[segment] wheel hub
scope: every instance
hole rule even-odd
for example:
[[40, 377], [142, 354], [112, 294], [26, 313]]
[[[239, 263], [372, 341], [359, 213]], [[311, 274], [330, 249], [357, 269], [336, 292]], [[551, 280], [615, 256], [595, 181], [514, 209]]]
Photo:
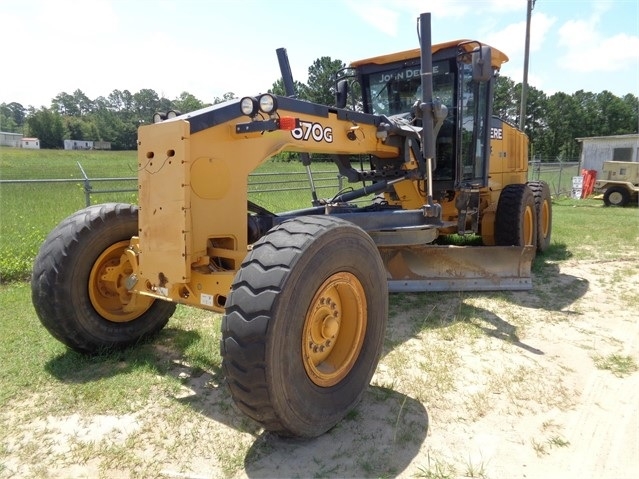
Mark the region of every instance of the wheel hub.
[[345, 377], [354, 365], [361, 349], [365, 335], [367, 318], [365, 293], [361, 284], [353, 274], [342, 272], [330, 276], [318, 289], [311, 303], [305, 319], [302, 340], [302, 356], [305, 369], [310, 379], [318, 386], [327, 387], [335, 385]]
[[609, 196], [609, 200], [611, 204], [615, 205], [619, 205], [623, 202], [623, 198], [620, 192], [614, 191]]
[[115, 322], [126, 322], [134, 320], [145, 312], [151, 305], [154, 299], [130, 293], [126, 286], [126, 282], [133, 271], [129, 257], [126, 252], [130, 241], [123, 241], [112, 245], [103, 252], [96, 260], [91, 270], [88, 285], [91, 303], [97, 312], [105, 319]]
[[339, 329], [339, 322], [333, 317], [332, 316], [325, 318], [323, 323], [322, 334], [323, 338], [329, 339], [335, 337]]

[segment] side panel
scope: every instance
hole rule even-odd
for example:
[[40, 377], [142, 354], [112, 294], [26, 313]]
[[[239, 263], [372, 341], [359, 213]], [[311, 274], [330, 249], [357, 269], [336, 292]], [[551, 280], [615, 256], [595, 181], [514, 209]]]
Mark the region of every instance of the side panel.
[[139, 261], [133, 288], [139, 293], [219, 311], [223, 310], [232, 280], [248, 251], [247, 216], [247, 176], [269, 157], [283, 150], [309, 152], [346, 154], [354, 151], [374, 154], [380, 158], [398, 158], [399, 148], [383, 141], [377, 134], [376, 117], [355, 112], [337, 111], [310, 103], [279, 97], [279, 114], [283, 117], [296, 118], [300, 126], [292, 131], [278, 129], [273, 119], [263, 121], [240, 116], [238, 102], [209, 108], [160, 123], [141, 127], [138, 133], [138, 155], [140, 212], [138, 238], [132, 241]]
[[633, 162], [624, 162], [613, 161], [609, 162], [604, 162], [602, 180], [625, 181], [632, 183], [636, 185], [639, 184], [639, 163]]
[[[183, 283], [189, 280], [191, 218], [190, 214], [190, 143], [189, 123], [185, 121], [175, 121], [148, 126], [143, 126], [139, 129], [138, 146], [139, 220], [139, 243], [142, 253], [139, 257], [140, 274], [158, 288], [165, 288], [170, 283]], [[160, 290], [160, 294], [167, 295], [166, 291]]]
[[491, 146], [489, 176], [489, 185], [491, 192], [491, 199], [494, 203], [498, 200], [499, 194], [505, 185], [526, 183], [528, 171], [528, 137], [516, 128], [493, 116], [491, 123]]

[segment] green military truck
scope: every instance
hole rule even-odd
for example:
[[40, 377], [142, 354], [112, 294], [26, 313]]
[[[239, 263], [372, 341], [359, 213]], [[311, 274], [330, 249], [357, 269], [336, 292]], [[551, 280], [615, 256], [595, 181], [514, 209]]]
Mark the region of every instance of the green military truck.
[[603, 167], [603, 172], [602, 177], [595, 182], [595, 193], [603, 193], [603, 199], [605, 206], [625, 206], [631, 204], [638, 205], [639, 183], [639, 163], [635, 162], [605, 161]]

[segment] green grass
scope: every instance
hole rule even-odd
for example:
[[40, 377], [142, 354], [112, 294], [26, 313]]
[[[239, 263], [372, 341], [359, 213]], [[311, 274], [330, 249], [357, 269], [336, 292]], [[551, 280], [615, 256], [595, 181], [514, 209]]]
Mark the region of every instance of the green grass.
[[[597, 199], [576, 200], [566, 198], [553, 201], [553, 236], [552, 247], [546, 256], [548, 260], [573, 258], [582, 260], [596, 257], [600, 260], [612, 260], [620, 258], [636, 257], [635, 247], [639, 239], [639, 210], [633, 207], [623, 208], [612, 208], [604, 207], [602, 201]], [[566, 250], [566, 245], [570, 245], [570, 249]]]
[[[41, 243], [49, 232], [63, 219], [86, 205], [82, 174], [79, 163], [90, 178], [127, 178], [136, 176], [137, 152], [34, 150], [2, 148], [0, 152], [0, 179], [7, 180], [47, 179], [77, 179], [72, 183], [0, 184], [0, 282], [28, 279], [33, 260]], [[627, 245], [639, 241], [638, 217], [636, 208], [606, 209], [600, 200], [574, 200], [563, 198], [554, 201], [553, 246], [547, 255], [547, 259], [586, 258], [595, 250], [605, 253], [605, 260], [623, 256]], [[300, 162], [268, 161], [258, 169], [249, 181], [249, 199], [274, 212], [278, 212], [311, 206], [308, 184], [304, 168]], [[113, 183], [93, 182], [91, 200], [92, 204], [110, 201], [134, 203], [138, 200], [136, 193], [96, 193], [103, 190], [135, 189], [135, 181], [121, 181]], [[330, 197], [337, 193], [337, 174], [332, 164], [318, 163], [312, 169], [318, 173], [315, 179], [319, 197]], [[563, 172], [562, 182], [571, 175]], [[570, 252], [564, 249], [569, 242], [571, 246]]]
[[[40, 245], [46, 236], [60, 221], [86, 205], [82, 174], [78, 162], [89, 178], [136, 178], [137, 152], [34, 150], [2, 148], [0, 152], [0, 180], [62, 179], [77, 179], [76, 183], [53, 183], [0, 184], [0, 282], [28, 279], [33, 261]], [[306, 174], [301, 162], [288, 162], [268, 161], [257, 170], [250, 180], [249, 199], [274, 212], [310, 207], [311, 201]], [[136, 181], [92, 182], [91, 204], [115, 201], [129, 203], [137, 203], [137, 193], [97, 193], [106, 190], [128, 190], [136, 188]], [[337, 173], [335, 167], [324, 162], [312, 168], [319, 173], [316, 179], [319, 195], [332, 196], [337, 192]], [[259, 192], [268, 189], [278, 190], [273, 192]], [[286, 191], [290, 188], [299, 188], [291, 191]]]
[[[172, 319], [172, 325], [164, 330], [155, 344], [145, 344], [120, 352], [89, 357], [71, 351], [52, 338], [39, 322], [30, 304], [30, 289], [27, 283], [14, 283], [0, 286], [0, 336], [4, 344], [0, 351], [0, 408], [25, 390], [42, 392], [40, 399], [46, 403], [50, 398], [46, 394], [52, 381], [58, 380], [58, 400], [49, 407], [64, 410], [77, 408], [98, 413], [112, 412], [125, 413], [131, 405], [127, 398], [127, 392], [132, 390], [147, 397], [153, 388], [168, 391], [173, 391], [181, 385], [178, 380], [171, 381], [168, 372], [178, 366], [174, 361], [179, 356], [191, 371], [218, 371], [220, 362], [218, 315], [180, 306]], [[208, 322], [215, 323], [214, 327], [195, 330]], [[163, 354], [168, 349], [180, 352], [175, 355]]]
[[[54, 183], [0, 184], [0, 281], [24, 280], [29, 277], [33, 260], [40, 245], [46, 236], [61, 220], [85, 206], [85, 198], [82, 183], [83, 176], [77, 164], [79, 162], [89, 177], [107, 177], [114, 178], [135, 176], [136, 154], [131, 152], [32, 150], [1, 148], [0, 153], [0, 179], [5, 180], [50, 179], [77, 179], [78, 183]], [[108, 196], [109, 201], [135, 202], [136, 195], [121, 193]], [[125, 186], [123, 182], [113, 186], [120, 190]], [[129, 181], [128, 188], [134, 184]]]
[[45, 385], [49, 375], [44, 372], [44, 367], [51, 358], [65, 352], [66, 348], [47, 337], [48, 333], [43, 330], [29, 303], [30, 297], [30, 290], [27, 284], [21, 283], [0, 286], [0, 337], [2, 337], [2, 347], [0, 351], [0, 402], [0, 408], [11, 398], [17, 395], [24, 388], [39, 389]]
[[[74, 464], [87, 465], [100, 457], [100, 473], [96, 477], [113, 477], [111, 470], [129, 471], [132, 477], [162, 477], [157, 460], [136, 453], [141, 449], [160, 451], [175, 464], [189, 464], [191, 453], [220, 458], [229, 475], [240, 467], [247, 447], [242, 435], [247, 431], [255, 434], [255, 426], [242, 426], [244, 419], [232, 411], [228, 394], [221, 384], [219, 345], [220, 337], [219, 316], [203, 310], [179, 307], [168, 326], [150, 343], [144, 343], [122, 351], [90, 357], [73, 352], [54, 339], [40, 324], [30, 304], [30, 289], [27, 283], [0, 284], [0, 365], [0, 408], [7, 413], [0, 415], [0, 445], [18, 441], [19, 449], [0, 447], [0, 477], [18, 477], [4, 463], [6, 456], [17, 457], [32, 468], [29, 477], [51, 477], [50, 468]], [[117, 444], [118, 428], [102, 437], [98, 427], [96, 439], [91, 440], [66, 436], [62, 445], [56, 432], [60, 426], [74, 420], [85, 425], [95, 417], [111, 417], [126, 424], [126, 418], [136, 418], [136, 428], [129, 432], [125, 443]], [[213, 422], [202, 422], [201, 410], [228, 418], [234, 430], [223, 439]]]
[[614, 374], [615, 376], [622, 377], [626, 376], [638, 370], [639, 368], [638, 364], [632, 356], [628, 355], [614, 354], [615, 353], [604, 356], [597, 355], [593, 358], [597, 369], [608, 370]]
[[[0, 282], [28, 279], [33, 260], [41, 243], [49, 232], [63, 219], [86, 205], [82, 174], [78, 162], [90, 178], [123, 178], [136, 177], [137, 152], [34, 150], [2, 148], [0, 152], [0, 180], [48, 179], [77, 179], [75, 183], [0, 184]], [[568, 254], [579, 260], [589, 256], [594, 248], [605, 251], [608, 257], [613, 258], [625, 249], [625, 245], [638, 241], [637, 210], [632, 208], [608, 209], [598, 200], [572, 200], [564, 198], [555, 201], [554, 210], [556, 220], [553, 224], [555, 243], [548, 257], [559, 257]], [[284, 211], [312, 206], [305, 170], [300, 162], [268, 161], [258, 169], [249, 181], [249, 199], [274, 212]], [[319, 163], [312, 166], [317, 175], [315, 179], [319, 197], [331, 197], [338, 192], [336, 167], [327, 163]], [[91, 195], [91, 204], [111, 201], [137, 203], [137, 194], [128, 193], [95, 193]], [[135, 181], [92, 182], [93, 191], [108, 190], [135, 189]], [[566, 241], [573, 245], [570, 252], [563, 251]], [[571, 177], [567, 172], [563, 172], [562, 183]], [[343, 188], [351, 187], [345, 182]]]
[[0, 148], [0, 179], [4, 180], [21, 179], [83, 179], [83, 174], [78, 166], [79, 162], [89, 178], [102, 177], [112, 178], [137, 176], [137, 157], [135, 151], [63, 150], [31, 150], [11, 148]]

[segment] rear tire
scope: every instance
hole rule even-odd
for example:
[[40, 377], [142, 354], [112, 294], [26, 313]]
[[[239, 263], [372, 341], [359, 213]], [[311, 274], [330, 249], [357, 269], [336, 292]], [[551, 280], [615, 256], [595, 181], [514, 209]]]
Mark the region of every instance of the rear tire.
[[331, 217], [308, 216], [284, 222], [258, 241], [243, 263], [234, 280], [222, 322], [222, 365], [230, 391], [237, 406], [266, 429], [284, 436], [314, 437], [322, 434], [334, 426], [358, 403], [376, 368], [382, 349], [388, 309], [388, 294], [385, 270], [375, 244], [363, 230], [349, 222]]
[[552, 228], [552, 200], [549, 187], [547, 183], [543, 181], [528, 182], [528, 186], [533, 192], [536, 210], [537, 220], [537, 252], [541, 253], [547, 250], [550, 245]]
[[175, 310], [176, 304], [129, 293], [125, 287], [126, 276], [132, 271], [124, 253], [132, 236], [136, 236], [138, 229], [138, 210], [135, 205], [111, 203], [91, 206], [77, 212], [60, 223], [48, 236], [43, 243], [35, 260], [31, 284], [33, 305], [42, 324], [55, 338], [76, 351], [89, 354], [95, 354], [110, 349], [124, 348], [156, 333], [164, 327]]
[[499, 198], [495, 218], [495, 241], [498, 246], [523, 246], [532, 245], [536, 247], [537, 241], [537, 218], [534, 194], [526, 184], [512, 184], [506, 186], [502, 191]]
[[615, 206], [624, 207], [629, 203], [630, 199], [630, 195], [626, 189], [618, 186], [614, 186], [607, 189], [604, 194], [603, 199], [605, 206]]

